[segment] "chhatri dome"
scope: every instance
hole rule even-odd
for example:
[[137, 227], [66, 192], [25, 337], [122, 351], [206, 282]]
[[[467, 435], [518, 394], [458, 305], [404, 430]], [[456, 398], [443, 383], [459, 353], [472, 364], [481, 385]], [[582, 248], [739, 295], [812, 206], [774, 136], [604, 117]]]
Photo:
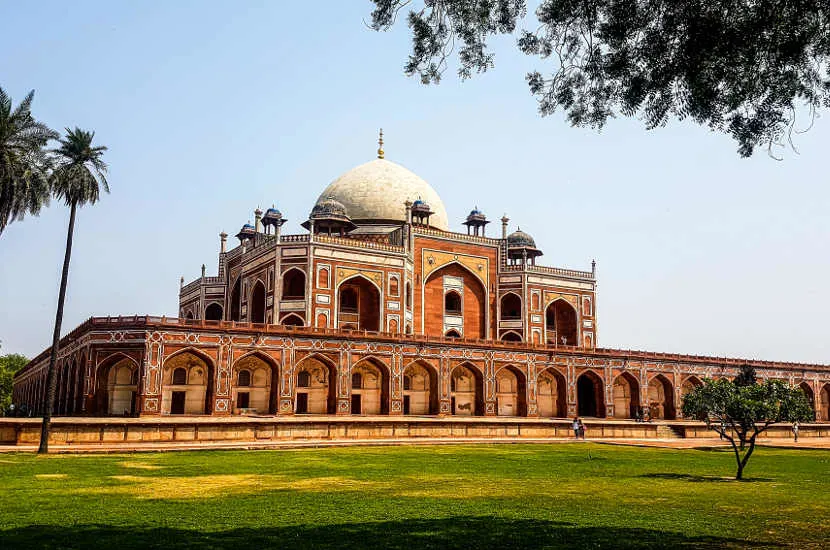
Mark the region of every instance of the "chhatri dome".
[[420, 200], [428, 203], [433, 212], [430, 218], [430, 225], [441, 230], [448, 230], [448, 219], [445, 207], [435, 190], [424, 180], [405, 168], [384, 158], [383, 143], [383, 135], [381, 130], [379, 142], [378, 158], [354, 168], [337, 178], [320, 194], [317, 203], [333, 199], [344, 206], [349, 217], [354, 224], [404, 222], [406, 214], [404, 203]]

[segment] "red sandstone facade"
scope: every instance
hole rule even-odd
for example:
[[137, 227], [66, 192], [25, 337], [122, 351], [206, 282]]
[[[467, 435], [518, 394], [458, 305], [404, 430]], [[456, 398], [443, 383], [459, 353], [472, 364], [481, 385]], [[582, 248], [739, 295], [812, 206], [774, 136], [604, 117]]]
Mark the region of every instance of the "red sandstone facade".
[[[380, 158], [343, 175], [322, 194], [305, 225], [308, 234], [281, 235], [282, 215], [275, 209], [256, 213], [255, 225], [245, 225], [237, 236], [241, 244], [229, 251], [222, 233], [217, 276], [203, 276], [180, 288], [179, 318], [92, 318], [62, 339], [58, 363], [59, 388], [55, 414], [117, 415], [212, 414], [316, 414], [463, 415], [550, 417], [583, 416], [629, 418], [645, 408], [656, 418], [677, 419], [682, 395], [705, 377], [735, 376], [741, 360], [597, 349], [596, 272], [536, 266], [540, 251], [526, 232], [507, 233], [507, 218], [503, 218], [500, 239], [483, 235], [487, 220], [476, 208], [466, 220], [467, 234], [447, 230], [443, 205], [425, 181]], [[752, 361], [761, 377], [781, 379], [802, 387], [815, 406], [819, 420], [830, 420], [830, 366]], [[14, 401], [38, 412], [43, 411], [48, 349], [15, 376]]]

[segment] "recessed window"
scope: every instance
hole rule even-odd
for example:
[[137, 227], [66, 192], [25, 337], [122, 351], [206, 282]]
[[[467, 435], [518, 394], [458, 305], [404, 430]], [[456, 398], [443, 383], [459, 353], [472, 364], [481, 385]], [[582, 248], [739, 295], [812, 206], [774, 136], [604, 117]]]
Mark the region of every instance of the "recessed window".
[[451, 291], [446, 293], [445, 298], [445, 315], [460, 315], [462, 312], [461, 296], [455, 291]]

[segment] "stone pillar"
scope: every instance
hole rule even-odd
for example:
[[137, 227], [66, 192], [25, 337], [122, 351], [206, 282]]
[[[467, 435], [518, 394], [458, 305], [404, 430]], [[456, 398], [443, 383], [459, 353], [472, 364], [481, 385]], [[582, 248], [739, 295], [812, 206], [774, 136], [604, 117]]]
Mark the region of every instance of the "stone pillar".
[[497, 416], [496, 386], [495, 373], [495, 366], [492, 359], [486, 359], [484, 367], [484, 382], [483, 386], [484, 394], [484, 416]]
[[539, 418], [537, 402], [537, 388], [536, 384], [537, 380], [537, 371], [535, 362], [531, 360], [527, 362], [525, 372], [526, 376], [525, 385], [526, 395], [525, 400], [527, 409], [526, 416], [532, 418]]
[[337, 380], [329, 382], [337, 384], [336, 393], [336, 415], [351, 415], [351, 370], [353, 361], [351, 352], [347, 351], [341, 354], [341, 359], [345, 357], [345, 361], [341, 360], [337, 366]]
[[224, 254], [225, 252], [226, 254], [227, 240], [227, 236], [228, 236], [224, 231], [220, 233], [220, 253]]
[[439, 416], [447, 416], [452, 415], [452, 405], [450, 389], [451, 385], [450, 377], [451, 375], [448, 360], [442, 357], [439, 361], [438, 390], [439, 394]]
[[501, 219], [502, 227], [502, 239], [506, 239], [507, 237], [507, 233], [509, 218], [508, 218], [505, 213]]

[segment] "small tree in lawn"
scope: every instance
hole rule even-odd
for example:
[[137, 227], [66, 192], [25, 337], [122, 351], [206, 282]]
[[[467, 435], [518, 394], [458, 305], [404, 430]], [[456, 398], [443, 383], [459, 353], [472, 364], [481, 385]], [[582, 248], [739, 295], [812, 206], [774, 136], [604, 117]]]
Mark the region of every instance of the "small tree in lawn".
[[814, 420], [814, 414], [809, 402], [802, 390], [777, 380], [770, 380], [760, 384], [752, 382], [755, 374], [746, 371], [734, 381], [725, 378], [717, 380], [708, 379], [685, 396], [682, 408], [684, 417], [705, 421], [708, 428], [713, 430], [729, 441], [732, 446], [737, 464], [736, 479], [741, 480], [746, 465], [754, 451], [757, 437], [775, 423], [784, 422], [802, 422]]

